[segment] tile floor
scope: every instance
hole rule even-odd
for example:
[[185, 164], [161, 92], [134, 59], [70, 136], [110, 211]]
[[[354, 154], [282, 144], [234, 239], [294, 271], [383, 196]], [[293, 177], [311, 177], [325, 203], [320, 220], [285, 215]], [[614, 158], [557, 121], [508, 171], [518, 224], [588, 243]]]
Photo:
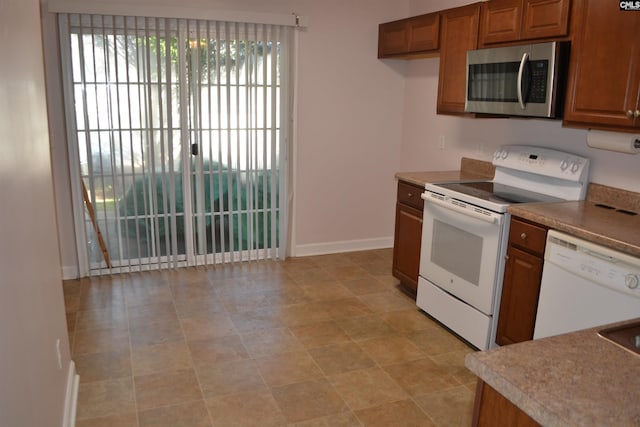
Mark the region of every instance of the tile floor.
[[391, 272], [391, 250], [372, 251], [291, 259], [284, 262], [253, 262], [217, 267], [128, 274], [63, 283], [72, 351], [80, 378], [76, 425], [80, 427], [219, 426], [470, 426], [476, 378], [464, 367], [464, 356], [473, 350], [416, 309], [414, 301], [399, 290]]

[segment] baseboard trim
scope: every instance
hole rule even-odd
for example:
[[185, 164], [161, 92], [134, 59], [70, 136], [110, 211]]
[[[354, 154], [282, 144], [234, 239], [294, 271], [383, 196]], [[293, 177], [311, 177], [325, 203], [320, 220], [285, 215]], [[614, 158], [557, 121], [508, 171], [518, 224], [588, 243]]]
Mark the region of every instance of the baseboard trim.
[[298, 257], [329, 254], [347, 252], [390, 248], [393, 247], [393, 237], [386, 237], [382, 238], [345, 241], [333, 242], [299, 245], [295, 246], [295, 250], [293, 256]]
[[77, 266], [62, 266], [62, 279], [65, 280], [70, 280], [79, 278], [79, 274]]
[[[331, 242], [308, 244], [294, 246], [291, 256], [298, 257], [332, 254], [336, 253], [362, 251], [367, 250], [384, 249], [393, 247], [393, 236], [389, 237], [346, 241]], [[62, 266], [62, 280], [70, 280], [79, 278], [79, 274], [77, 266]]]
[[79, 384], [79, 376], [76, 372], [74, 361], [70, 361], [68, 375], [65, 398], [64, 413], [63, 423], [62, 427], [74, 427], [75, 425]]

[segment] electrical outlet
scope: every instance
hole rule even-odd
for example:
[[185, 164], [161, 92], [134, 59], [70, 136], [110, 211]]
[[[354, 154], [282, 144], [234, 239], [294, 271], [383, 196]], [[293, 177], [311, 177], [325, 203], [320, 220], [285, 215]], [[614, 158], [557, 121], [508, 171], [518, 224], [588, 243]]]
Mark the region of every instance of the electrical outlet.
[[62, 358], [60, 345], [60, 341], [59, 337], [56, 341], [56, 353], [57, 357], [58, 369], [61, 370], [62, 368]]
[[443, 135], [441, 135], [439, 139], [439, 148], [440, 150], [444, 150], [445, 148], [445, 136]]

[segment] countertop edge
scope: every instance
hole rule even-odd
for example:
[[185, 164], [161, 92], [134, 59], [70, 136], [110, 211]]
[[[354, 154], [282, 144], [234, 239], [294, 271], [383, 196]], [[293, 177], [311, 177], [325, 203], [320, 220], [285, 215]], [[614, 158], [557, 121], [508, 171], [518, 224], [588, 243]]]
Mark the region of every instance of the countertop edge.
[[479, 378], [537, 422], [546, 427], [611, 426], [640, 425], [640, 408], [637, 404], [637, 394], [640, 389], [640, 376], [629, 374], [640, 369], [640, 356], [602, 337], [598, 331], [609, 328], [640, 323], [640, 317], [544, 338], [527, 341], [469, 354], [465, 358], [465, 366]]
[[488, 365], [476, 357], [476, 353], [469, 353], [465, 359], [465, 366], [480, 379], [490, 386], [537, 422], [546, 427], [566, 427], [567, 423], [563, 422], [561, 418], [552, 413], [542, 404], [533, 399], [516, 386], [504, 378], [494, 373]]
[[462, 157], [459, 170], [399, 172], [395, 174], [395, 179], [411, 183], [415, 185], [423, 187], [428, 183], [448, 181], [473, 180], [492, 179], [495, 172], [495, 168], [491, 162]]
[[[579, 225], [575, 225], [565, 220], [559, 219], [550, 214], [548, 215], [533, 211], [529, 208], [542, 205], [543, 204], [530, 204], [520, 206], [516, 205], [510, 206], [507, 211], [513, 216], [525, 219], [542, 225], [574, 236], [612, 249], [617, 250], [636, 257], [640, 257], [640, 246], [629, 242], [624, 242], [608, 236], [600, 232], [596, 232]], [[591, 202], [580, 201], [575, 202], [558, 202], [561, 203], [571, 203], [582, 204]], [[547, 206], [554, 205], [551, 202]]]

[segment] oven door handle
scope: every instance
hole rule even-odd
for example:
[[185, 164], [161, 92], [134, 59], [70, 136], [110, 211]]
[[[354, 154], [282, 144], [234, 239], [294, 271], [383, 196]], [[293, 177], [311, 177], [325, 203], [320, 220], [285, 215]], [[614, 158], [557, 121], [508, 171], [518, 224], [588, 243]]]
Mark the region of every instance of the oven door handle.
[[445, 201], [442, 201], [439, 199], [431, 197], [422, 192], [421, 197], [426, 202], [443, 207], [443, 208], [454, 211], [472, 218], [476, 219], [481, 220], [488, 223], [495, 224], [497, 220], [497, 218], [493, 216], [490, 216], [452, 204]]

